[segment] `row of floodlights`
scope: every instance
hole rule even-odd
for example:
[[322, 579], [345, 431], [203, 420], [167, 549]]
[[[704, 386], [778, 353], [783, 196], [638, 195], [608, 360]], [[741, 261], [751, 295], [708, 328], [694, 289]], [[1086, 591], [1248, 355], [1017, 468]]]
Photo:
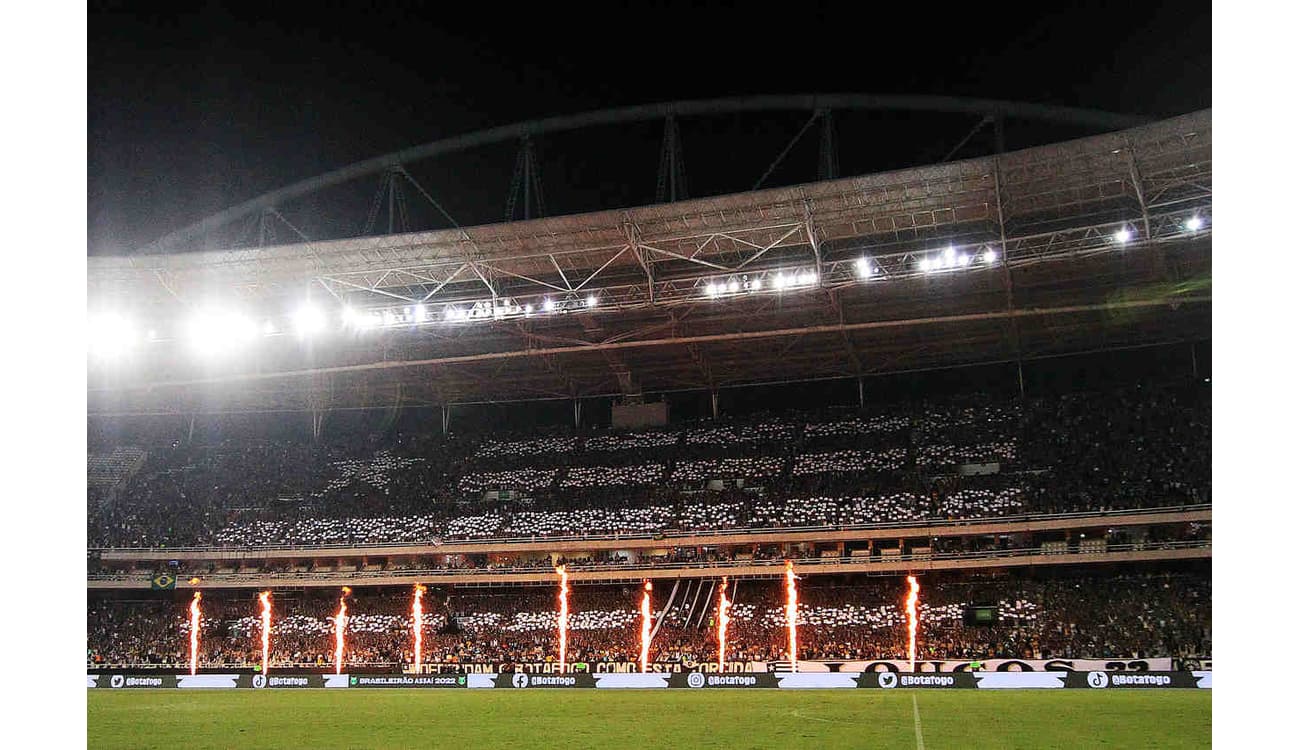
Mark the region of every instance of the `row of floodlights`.
[[[305, 339], [324, 333], [329, 326], [328, 313], [312, 303], [304, 303], [289, 315], [289, 331], [282, 331], [269, 319], [259, 324], [250, 317], [234, 311], [210, 308], [197, 311], [185, 324], [186, 338], [198, 354], [218, 354], [235, 349], [258, 338], [292, 332]], [[530, 303], [521, 305], [511, 300], [488, 300], [462, 305], [449, 304], [442, 309], [442, 318], [449, 323], [562, 312], [599, 306], [599, 296], [590, 293], [586, 298], [562, 300], [545, 297], [536, 308]], [[91, 315], [89, 329], [89, 351], [97, 357], [116, 356], [133, 348], [143, 340], [158, 341], [160, 336], [152, 329], [142, 336], [127, 317], [113, 313]], [[710, 281], [703, 287], [705, 295], [712, 298], [762, 290], [768, 286], [777, 291], [810, 287], [819, 283], [819, 275], [813, 270], [779, 271], [765, 279], [758, 275]], [[434, 322], [436, 315], [426, 305], [418, 303], [405, 308], [362, 312], [346, 306], [342, 312], [343, 327], [355, 330]], [[916, 267], [926, 273], [964, 268], [976, 264], [991, 265], [997, 261], [998, 255], [991, 247], [972, 254], [949, 246], [943, 250], [920, 257]], [[853, 262], [859, 279], [868, 280], [881, 271], [869, 258], [862, 257]], [[1197, 214], [1183, 220], [1182, 227], [1189, 232], [1199, 232], [1207, 226], [1207, 220]], [[1131, 227], [1123, 226], [1110, 237], [1119, 245], [1128, 244], [1135, 236]]]
[[[778, 272], [766, 282], [761, 277], [744, 275], [724, 280], [710, 280], [703, 288], [705, 296], [712, 298], [746, 292], [762, 291], [769, 283], [771, 288], [778, 291], [812, 286], [817, 284], [820, 277], [815, 271]], [[988, 248], [973, 256], [965, 252], [958, 252], [952, 245], [943, 250], [921, 258], [917, 263], [917, 269], [926, 272], [930, 272], [969, 266], [973, 262], [994, 263], [997, 258], [996, 252]], [[881, 270], [870, 258], [860, 257], [853, 264], [858, 277], [864, 281], [880, 274]]]
[[[260, 322], [245, 314], [231, 309], [209, 306], [198, 309], [183, 323], [180, 333], [198, 355], [215, 355], [235, 351], [259, 338], [291, 334], [307, 340], [325, 333], [330, 327], [329, 314], [320, 306], [308, 302], [301, 305], [288, 316], [288, 325], [283, 329], [269, 318]], [[506, 318], [596, 308], [600, 298], [594, 293], [583, 298], [567, 300], [543, 299], [536, 310], [532, 303], [520, 305], [511, 300], [483, 301], [465, 305], [445, 305], [441, 318], [450, 322]], [[97, 358], [115, 357], [131, 350], [141, 343], [162, 341], [162, 337], [156, 329], [142, 331], [126, 316], [113, 312], [101, 312], [90, 315], [88, 329], [89, 353]], [[419, 303], [400, 309], [359, 311], [345, 306], [340, 314], [343, 329], [361, 331], [376, 328], [436, 322], [438, 316], [428, 306]]]
[[[552, 313], [587, 308], [595, 308], [599, 303], [599, 296], [592, 294], [581, 300], [559, 301], [546, 296], [537, 307], [530, 303], [520, 304], [508, 299], [492, 301], [486, 300], [464, 305], [445, 305], [441, 316], [443, 320], [453, 322], [492, 319], [502, 319], [507, 317], [530, 316], [536, 313]], [[423, 304], [416, 304], [405, 309], [359, 312], [346, 307], [342, 315], [345, 326], [360, 330], [406, 324], [421, 324], [435, 321], [438, 316]]]
[[777, 291], [811, 286], [817, 284], [819, 277], [815, 271], [776, 272], [767, 283], [762, 277], [745, 275], [727, 280], [716, 280], [708, 282], [704, 287], [704, 294], [709, 297], [717, 297], [727, 294], [761, 291], [768, 284]]
[[[1195, 233], [1200, 231], [1206, 227], [1208, 222], [1206, 219], [1198, 214], [1194, 214], [1182, 222], [1182, 226], [1186, 231]], [[1133, 240], [1135, 235], [1132, 229], [1127, 226], [1123, 226], [1112, 235], [1113, 242], [1123, 245]]]

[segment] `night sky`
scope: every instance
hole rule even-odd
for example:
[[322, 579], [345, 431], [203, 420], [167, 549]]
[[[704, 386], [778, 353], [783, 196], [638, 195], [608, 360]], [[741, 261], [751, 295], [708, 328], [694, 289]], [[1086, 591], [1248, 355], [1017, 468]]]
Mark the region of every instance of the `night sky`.
[[[569, 14], [553, 3], [514, 11], [499, 3], [481, 13], [444, 11], [445, 4], [356, 3], [305, 10], [301, 4], [221, 3], [159, 5], [91, 2], [88, 37], [88, 253], [126, 253], [180, 227], [267, 191], [396, 149], [511, 122], [627, 105], [751, 94], [816, 93], [936, 94], [1058, 104], [1163, 118], [1211, 106], [1209, 3], [1089, 3], [1036, 18], [1005, 6], [949, 11], [926, 5], [913, 16], [873, 12], [870, 4], [794, 2], [778, 13], [735, 6], [706, 10], [666, 4], [636, 11], [583, 9]], [[661, 126], [649, 124], [543, 138], [537, 148], [548, 213], [557, 214], [653, 202]], [[804, 122], [806, 112], [681, 122], [690, 196], [747, 190]], [[837, 120], [842, 175], [935, 162], [959, 142], [978, 118], [852, 112]], [[514, 146], [504, 145], [424, 165], [411, 171], [463, 225], [501, 221], [515, 160]], [[314, 238], [357, 234], [379, 183], [377, 175], [313, 203], [285, 206], [285, 214]], [[768, 185], [814, 180], [817, 135], [807, 135]], [[1089, 134], [1008, 122], [1008, 148]], [[413, 229], [447, 226], [411, 194]], [[988, 132], [974, 138], [958, 158], [989, 152]]]

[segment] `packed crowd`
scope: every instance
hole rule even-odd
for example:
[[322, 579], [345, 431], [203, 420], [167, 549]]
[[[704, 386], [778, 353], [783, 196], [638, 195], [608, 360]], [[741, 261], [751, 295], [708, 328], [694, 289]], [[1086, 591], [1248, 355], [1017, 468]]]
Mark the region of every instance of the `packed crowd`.
[[[941, 659], [1036, 658], [1138, 658], [1211, 654], [1209, 568], [1163, 572], [1094, 573], [1080, 570], [1019, 576], [922, 578], [919, 656]], [[549, 586], [518, 589], [430, 590], [423, 619], [426, 662], [545, 662], [556, 658], [557, 592]], [[800, 582], [798, 624], [802, 659], [897, 659], [906, 654], [907, 632], [901, 579], [870, 578], [850, 583], [813, 577]], [[143, 601], [93, 600], [88, 613], [88, 661], [90, 665], [183, 664], [188, 660], [187, 601], [169, 598]], [[574, 661], [634, 661], [638, 650], [640, 586], [574, 586], [570, 599], [570, 658]], [[716, 581], [655, 587], [653, 605], [659, 623], [650, 658], [658, 661], [701, 662], [716, 658]], [[412, 660], [410, 592], [359, 592], [348, 598], [348, 664], [401, 665]], [[273, 594], [273, 665], [331, 665], [338, 597], [336, 593], [289, 592]], [[733, 583], [728, 658], [761, 661], [782, 660], [785, 647], [784, 589], [779, 581]], [[213, 595], [203, 600], [202, 664], [244, 666], [260, 661], [260, 622], [255, 594]], [[993, 606], [998, 616], [992, 625], [967, 625], [963, 614], [970, 605]]]
[[[800, 525], [837, 525], [1209, 503], [1209, 393], [1191, 388], [1134, 390], [1017, 402], [949, 405], [866, 414], [800, 415], [690, 424], [674, 429], [478, 439], [422, 435], [375, 438], [368, 443], [312, 446], [268, 440], [175, 446], [152, 451], [142, 470], [119, 487], [110, 503], [98, 488], [90, 490], [88, 533], [92, 546], [172, 547], [186, 545], [340, 544], [370, 542], [423, 542], [442, 539], [625, 533]], [[737, 481], [752, 491], [736, 494]]]

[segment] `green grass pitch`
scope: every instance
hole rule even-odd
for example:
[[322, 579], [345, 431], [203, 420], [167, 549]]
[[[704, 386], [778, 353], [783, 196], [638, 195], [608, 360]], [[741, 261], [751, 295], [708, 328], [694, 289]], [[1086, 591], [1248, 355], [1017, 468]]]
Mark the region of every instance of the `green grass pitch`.
[[256, 748], [487, 748], [607, 748], [623, 750], [706, 747], [713, 748], [930, 748], [1203, 748], [1211, 745], [1211, 691], [1070, 690], [1020, 691], [823, 690], [614, 690], [344, 690], [216, 691], [88, 690], [88, 747], [145, 749]]

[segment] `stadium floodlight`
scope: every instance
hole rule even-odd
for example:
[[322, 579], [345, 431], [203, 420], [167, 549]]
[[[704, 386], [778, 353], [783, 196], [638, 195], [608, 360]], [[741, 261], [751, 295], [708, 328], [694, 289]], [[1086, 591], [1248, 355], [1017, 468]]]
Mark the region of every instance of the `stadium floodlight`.
[[762, 279], [756, 278], [749, 282], [750, 289], [756, 291], [761, 290], [763, 285]]
[[524, 311], [525, 315], [531, 315], [533, 311], [533, 306], [530, 304], [526, 304], [524, 307]]
[[945, 266], [951, 266], [955, 261], [955, 248], [950, 244], [944, 251], [943, 255], [945, 262]]
[[990, 248], [986, 248], [982, 256], [983, 260], [986, 264], [991, 264], [995, 262], [997, 258], [996, 252]]
[[870, 261], [866, 257], [861, 257], [856, 262], [857, 271], [859, 276], [864, 279], [868, 279], [872, 276], [873, 268]]
[[598, 297], [594, 294], [590, 294], [586, 300], [586, 304], [588, 308], [594, 308], [598, 303]]
[[739, 283], [733, 278], [727, 285], [727, 291], [733, 293], [738, 292], [740, 288]]
[[784, 289], [787, 285], [787, 277], [782, 273], [778, 273], [774, 279], [774, 288], [778, 290]]
[[965, 253], [963, 253], [958, 256], [957, 261], [958, 265], [964, 267], [970, 264], [970, 256]]
[[718, 286], [711, 282], [705, 286], [705, 295], [711, 298], [718, 296]]
[[929, 272], [931, 268], [931, 261], [928, 257], [924, 257], [919, 261], [918, 265], [921, 271], [925, 272]]
[[1127, 244], [1132, 238], [1132, 231], [1126, 226], [1115, 232], [1113, 236], [1114, 241], [1119, 244]]
[[555, 302], [551, 298], [547, 297], [543, 301], [543, 309], [548, 312], [554, 311], [555, 307]]
[[305, 302], [295, 311], [293, 317], [294, 327], [300, 336], [311, 336], [325, 329], [326, 323], [325, 315], [315, 306], [309, 302]]
[[1199, 231], [1204, 225], [1203, 219], [1198, 215], [1194, 215], [1185, 221], [1184, 227], [1188, 230], [1194, 232]]
[[427, 318], [427, 308], [422, 304], [417, 303], [411, 310], [412, 318], [415, 323], [423, 323]]

